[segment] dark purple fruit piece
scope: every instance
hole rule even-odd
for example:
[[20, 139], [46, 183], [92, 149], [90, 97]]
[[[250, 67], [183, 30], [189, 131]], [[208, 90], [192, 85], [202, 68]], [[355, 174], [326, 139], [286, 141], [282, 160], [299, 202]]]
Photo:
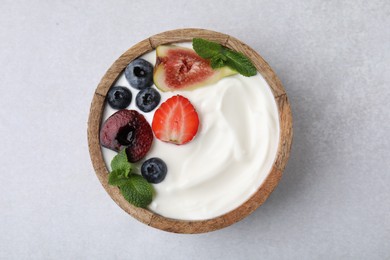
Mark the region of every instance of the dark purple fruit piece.
[[137, 162], [145, 156], [150, 149], [153, 139], [153, 135], [152, 130], [149, 124], [146, 120], [143, 115], [134, 110], [124, 110], [126, 109], [118, 111], [109, 117], [103, 124], [100, 131], [100, 141], [102, 146], [115, 151], [119, 151], [125, 148], [129, 163], [130, 162]]

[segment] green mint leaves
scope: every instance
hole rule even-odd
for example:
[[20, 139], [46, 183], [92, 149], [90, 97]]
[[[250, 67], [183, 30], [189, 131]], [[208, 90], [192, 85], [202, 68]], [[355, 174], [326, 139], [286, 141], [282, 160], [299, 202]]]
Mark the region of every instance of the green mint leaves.
[[123, 149], [115, 156], [111, 162], [111, 167], [113, 171], [118, 170], [120, 170], [124, 175], [124, 176], [128, 177], [132, 170], [131, 164], [128, 162], [127, 157], [125, 150], [126, 149]]
[[124, 149], [115, 156], [111, 162], [111, 166], [112, 170], [109, 175], [108, 183], [114, 186], [118, 186], [122, 195], [123, 195], [126, 200], [135, 206], [144, 208], [150, 204], [153, 198], [154, 192], [152, 185], [145, 180], [141, 175], [131, 173], [133, 169], [131, 163], [128, 162], [126, 153]]
[[212, 68], [217, 69], [222, 67], [227, 66], [235, 70], [239, 73], [247, 77], [256, 75], [257, 71], [255, 67], [250, 60], [246, 56], [241, 53], [234, 51], [223, 46], [217, 43], [206, 40], [199, 38], [193, 38], [193, 48], [198, 55], [205, 59], [209, 59]]
[[241, 74], [247, 77], [256, 75], [257, 71], [253, 64], [252, 63], [246, 56], [241, 53], [230, 50], [228, 50], [225, 55], [226, 55], [227, 59], [226, 61], [226, 65], [235, 70]]
[[120, 186], [126, 184], [126, 183], [128, 179], [125, 175], [122, 170], [116, 169], [118, 170], [113, 170], [109, 175], [108, 183], [111, 185], [116, 186]]
[[125, 199], [135, 206], [144, 208], [152, 202], [154, 190], [152, 186], [141, 176], [136, 174], [131, 174], [128, 179], [125, 185], [120, 185], [121, 193]]
[[210, 59], [215, 56], [221, 53], [223, 49], [222, 45], [209, 41], [199, 38], [193, 38], [193, 48], [198, 55], [205, 59]]

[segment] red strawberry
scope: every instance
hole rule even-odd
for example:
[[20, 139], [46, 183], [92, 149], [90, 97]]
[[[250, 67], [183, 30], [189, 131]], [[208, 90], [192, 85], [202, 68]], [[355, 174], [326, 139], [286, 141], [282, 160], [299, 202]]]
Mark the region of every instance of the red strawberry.
[[161, 105], [155, 112], [152, 124], [152, 129], [154, 133], [157, 138], [163, 141], [172, 143], [180, 145], [180, 144], [184, 144], [192, 140], [198, 131], [199, 121], [198, 115], [194, 107], [187, 98], [180, 95], [177, 95], [170, 98], [163, 103]]

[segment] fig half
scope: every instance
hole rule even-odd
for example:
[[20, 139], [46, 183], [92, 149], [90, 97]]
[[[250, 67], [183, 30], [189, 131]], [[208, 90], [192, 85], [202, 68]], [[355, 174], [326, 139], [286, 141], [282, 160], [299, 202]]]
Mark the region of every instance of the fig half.
[[214, 83], [224, 77], [238, 73], [236, 71], [231, 69], [228, 67], [222, 67], [214, 70], [210, 65], [210, 61], [202, 58], [192, 49], [173, 45], [162, 45], [157, 47], [156, 52], [156, 64], [154, 71], [153, 79], [156, 86], [162, 91], [187, 90], [191, 90], [203, 86]]

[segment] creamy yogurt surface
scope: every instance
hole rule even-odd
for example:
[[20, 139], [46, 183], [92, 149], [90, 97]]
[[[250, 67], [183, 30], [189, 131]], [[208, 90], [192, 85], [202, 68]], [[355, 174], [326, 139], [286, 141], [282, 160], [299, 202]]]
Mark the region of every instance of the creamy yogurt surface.
[[[158, 184], [153, 184], [156, 194], [148, 208], [152, 211], [165, 217], [183, 220], [203, 220], [217, 217], [237, 208], [252, 196], [259, 188], [269, 174], [276, 156], [279, 138], [279, 124], [278, 111], [270, 88], [262, 76], [258, 73], [250, 78], [239, 75], [230, 76], [222, 79], [216, 83], [189, 91], [160, 92], [161, 96], [161, 103], [173, 96], [179, 94], [189, 99], [196, 109], [199, 116], [200, 122], [198, 133], [192, 141], [183, 145], [177, 145], [163, 142], [154, 137], [151, 149], [143, 160], [135, 164], [138, 174], [144, 160], [154, 157], [159, 157], [167, 164], [168, 172], [165, 180]], [[135, 105], [135, 96], [139, 91], [131, 87], [122, 72], [115, 85], [128, 87], [133, 95], [132, 101], [128, 109], [134, 109], [144, 115], [147, 120], [151, 125], [155, 110], [148, 113], [141, 112]], [[116, 152], [102, 147], [103, 156], [107, 166], [110, 170], [110, 163]], [[106, 104], [103, 116], [104, 120], [117, 111]], [[155, 50], [141, 57], [155, 65]], [[190, 43], [178, 44], [185, 47], [191, 47]]]

